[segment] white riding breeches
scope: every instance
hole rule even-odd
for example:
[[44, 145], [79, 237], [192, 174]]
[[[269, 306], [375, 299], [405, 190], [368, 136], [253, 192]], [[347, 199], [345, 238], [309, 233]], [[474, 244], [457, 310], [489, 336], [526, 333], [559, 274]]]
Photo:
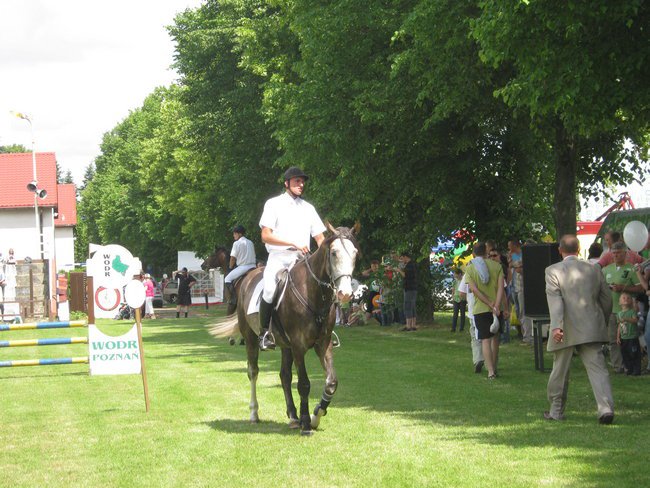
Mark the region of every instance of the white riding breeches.
[[228, 273], [224, 280], [225, 283], [232, 283], [238, 278], [242, 276], [247, 272], [257, 266], [254, 264], [250, 264], [248, 265], [240, 265]]
[[269, 253], [268, 260], [263, 275], [264, 286], [263, 295], [263, 299], [268, 303], [272, 303], [277, 285], [277, 273], [283, 269], [288, 268], [298, 260], [303, 254], [299, 251], [279, 250], [281, 251], [273, 251]]

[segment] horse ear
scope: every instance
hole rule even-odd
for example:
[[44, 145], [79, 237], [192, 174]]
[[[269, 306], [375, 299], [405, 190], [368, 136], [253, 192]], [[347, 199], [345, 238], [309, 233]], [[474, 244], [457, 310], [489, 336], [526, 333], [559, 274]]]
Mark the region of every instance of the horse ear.
[[359, 232], [361, 227], [360, 221], [356, 221], [352, 229], [352, 233], [356, 235], [358, 235]]
[[334, 234], [338, 233], [337, 232], [335, 228], [333, 227], [329, 221], [326, 221], [325, 224], [328, 230]]

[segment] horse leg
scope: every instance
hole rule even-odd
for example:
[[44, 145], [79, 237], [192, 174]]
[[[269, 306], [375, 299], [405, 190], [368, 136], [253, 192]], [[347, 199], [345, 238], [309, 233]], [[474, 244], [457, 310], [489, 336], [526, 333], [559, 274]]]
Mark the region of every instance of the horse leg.
[[292, 429], [298, 428], [300, 425], [291, 389], [292, 377], [293, 356], [291, 350], [286, 348], [282, 348], [282, 361], [280, 373], [280, 377], [287, 408], [286, 413], [289, 420], [289, 427]]
[[311, 418], [311, 427], [315, 429], [318, 428], [321, 418], [327, 414], [327, 409], [338, 386], [338, 380], [333, 363], [333, 346], [330, 340], [327, 346], [323, 347], [319, 345], [315, 345], [316, 352], [326, 373], [326, 380], [321, 399], [318, 405], [317, 405]]
[[309, 401], [310, 383], [306, 370], [304, 353], [303, 351], [300, 355], [294, 353], [294, 359], [298, 375], [298, 384], [297, 386], [300, 397], [300, 419], [301, 435], [311, 435], [312, 433], [308, 402]]
[[[255, 423], [259, 422], [259, 417], [258, 413], [259, 407], [256, 394], [256, 385], [258, 377], [259, 369], [258, 363], [259, 349], [255, 340], [249, 340], [246, 345], [247, 349], [248, 366], [247, 371], [251, 389], [251, 396], [249, 405], [250, 411], [250, 421]], [[252, 333], [249, 328], [250, 333]]]

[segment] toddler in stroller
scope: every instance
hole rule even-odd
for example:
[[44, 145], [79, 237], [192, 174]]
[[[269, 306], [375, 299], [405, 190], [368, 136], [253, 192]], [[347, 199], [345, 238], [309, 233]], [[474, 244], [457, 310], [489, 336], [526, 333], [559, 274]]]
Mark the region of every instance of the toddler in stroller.
[[133, 309], [132, 309], [125, 303], [121, 303], [119, 307], [117, 315], [115, 316], [115, 320], [126, 320], [133, 319]]

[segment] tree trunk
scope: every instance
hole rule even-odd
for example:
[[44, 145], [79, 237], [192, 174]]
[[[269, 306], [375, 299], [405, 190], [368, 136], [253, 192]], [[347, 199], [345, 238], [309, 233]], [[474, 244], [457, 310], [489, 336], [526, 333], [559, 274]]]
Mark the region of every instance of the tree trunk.
[[555, 153], [556, 157], [555, 172], [554, 201], [554, 217], [556, 228], [556, 237], [558, 241], [565, 234], [576, 234], [576, 228], [577, 203], [576, 198], [576, 183], [577, 161], [575, 142], [572, 137], [568, 135], [563, 125], [560, 122], [556, 130]]
[[433, 299], [431, 295], [432, 291], [431, 282], [431, 276], [430, 263], [428, 257], [416, 263], [418, 288], [417, 301], [417, 312], [418, 322], [429, 323], [429, 321], [433, 322], [434, 318], [434, 308]]

